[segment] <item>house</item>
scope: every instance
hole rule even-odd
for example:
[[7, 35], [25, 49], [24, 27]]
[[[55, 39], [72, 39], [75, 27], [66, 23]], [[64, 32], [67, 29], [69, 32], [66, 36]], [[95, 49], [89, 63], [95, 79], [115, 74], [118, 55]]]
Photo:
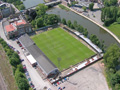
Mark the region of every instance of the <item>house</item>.
[[0, 5], [0, 19], [5, 18], [3, 17], [7, 17], [15, 12], [14, 11], [14, 10], [10, 4], [2, 3]]
[[8, 39], [19, 36], [25, 33], [29, 33], [33, 31], [32, 30], [31, 25], [27, 23], [24, 19], [19, 19], [17, 18], [9, 20], [10, 21], [8, 26], [7, 24], [5, 27], [5, 32], [6, 36]]

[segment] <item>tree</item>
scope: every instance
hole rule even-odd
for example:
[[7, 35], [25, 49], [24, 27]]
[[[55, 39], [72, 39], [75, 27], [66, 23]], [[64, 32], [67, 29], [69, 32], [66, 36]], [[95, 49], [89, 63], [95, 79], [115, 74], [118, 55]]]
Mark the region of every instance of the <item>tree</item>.
[[59, 21], [59, 17], [57, 15], [53, 14], [48, 14], [50, 15], [46, 15], [46, 18], [44, 22], [45, 23], [48, 25], [50, 25], [57, 24]]
[[90, 3], [92, 4], [89, 4], [89, 8], [92, 12], [93, 10], [94, 3]]
[[74, 29], [73, 23], [72, 25], [71, 23], [70, 28]]
[[20, 64], [20, 60], [17, 58], [12, 58], [14, 57], [10, 58], [10, 64], [15, 67], [17, 67], [18, 64]]
[[120, 24], [120, 16], [117, 20], [117, 23]]
[[71, 23], [71, 21], [69, 19], [67, 22], [67, 26], [70, 27]]
[[104, 57], [104, 62], [106, 66], [108, 69], [113, 68], [115, 71], [116, 69], [116, 65], [117, 67], [119, 65], [119, 61], [118, 60], [120, 56], [120, 48], [115, 44], [113, 45], [112, 45], [107, 49], [106, 54], [105, 52], [103, 59]]
[[77, 26], [77, 21], [75, 20], [73, 25], [76, 30], [77, 28], [78, 24]]
[[23, 67], [22, 64], [18, 64], [20, 65], [17, 65], [17, 69], [21, 72], [24, 73]]
[[19, 6], [19, 10], [24, 10], [25, 8], [24, 4], [22, 4]]
[[49, 8], [47, 6], [43, 4], [39, 4], [36, 8], [37, 12], [37, 15], [40, 16], [45, 14], [47, 9]]
[[120, 84], [116, 84], [115, 86], [115, 90], [120, 90]]
[[81, 8], [85, 11], [86, 11], [86, 7], [84, 6]]
[[44, 23], [43, 18], [39, 18], [36, 20], [36, 24], [38, 28], [45, 26], [44, 25]]
[[86, 28], [85, 27], [83, 34], [87, 37], [88, 36], [88, 32]]
[[15, 72], [15, 78], [18, 84], [19, 77], [20, 78], [25, 78], [25, 75], [21, 72], [20, 72], [18, 68]]
[[31, 9], [30, 9], [29, 13], [29, 17], [33, 20], [36, 18], [37, 14], [35, 10]]
[[19, 78], [17, 81], [18, 86], [20, 90], [29, 90], [29, 86], [28, 81], [24, 78]]
[[66, 25], [66, 21], [64, 17], [62, 20], [62, 22], [65, 26]]

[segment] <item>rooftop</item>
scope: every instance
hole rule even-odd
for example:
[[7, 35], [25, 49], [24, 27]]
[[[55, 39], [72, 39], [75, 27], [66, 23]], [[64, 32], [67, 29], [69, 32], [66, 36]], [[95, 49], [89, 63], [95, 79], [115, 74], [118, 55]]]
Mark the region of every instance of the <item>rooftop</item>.
[[16, 21], [13, 23], [17, 26], [24, 24], [26, 24], [25, 20], [18, 20], [20, 21]]
[[19, 20], [17, 21], [13, 22], [15, 23], [10, 23], [10, 24], [5, 26], [6, 31], [9, 32], [13, 31], [17, 28], [15, 27], [21, 25], [26, 24], [25, 20]]
[[47, 57], [35, 44], [26, 33], [25, 35], [23, 35], [18, 39], [29, 52], [35, 59], [38, 63], [40, 65], [41, 69], [43, 69], [47, 76], [51, 71], [52, 71], [57, 68], [49, 59], [48, 57], [47, 59]]
[[12, 25], [11, 24], [6, 26], [5, 27], [6, 31], [9, 32], [14, 31], [16, 28]]

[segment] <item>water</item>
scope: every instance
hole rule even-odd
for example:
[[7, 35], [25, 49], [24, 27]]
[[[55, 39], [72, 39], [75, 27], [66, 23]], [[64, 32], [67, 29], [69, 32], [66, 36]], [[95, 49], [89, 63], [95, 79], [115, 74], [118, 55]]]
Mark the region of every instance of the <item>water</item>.
[[26, 8], [27, 9], [31, 7], [35, 6], [41, 3], [45, 3], [44, 0], [21, 0]]
[[83, 26], [85, 29], [86, 27], [89, 33], [89, 35], [93, 34], [97, 35], [97, 36], [100, 40], [106, 42], [104, 43], [106, 46], [110, 46], [111, 44], [115, 44], [115, 43], [119, 45], [120, 47], [120, 45], [111, 35], [101, 28], [95, 24], [81, 16], [78, 15], [71, 11], [68, 11], [68, 12], [64, 10], [58, 8], [54, 8], [46, 12], [49, 14], [56, 14], [60, 16], [61, 18], [65, 18], [67, 20], [71, 20], [71, 22], [74, 22], [75, 19], [78, 23], [79, 24]]

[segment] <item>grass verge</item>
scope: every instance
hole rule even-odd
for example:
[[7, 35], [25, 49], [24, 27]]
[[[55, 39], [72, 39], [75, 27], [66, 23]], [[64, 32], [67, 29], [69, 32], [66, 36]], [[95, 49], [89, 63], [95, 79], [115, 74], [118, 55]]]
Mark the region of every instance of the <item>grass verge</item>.
[[120, 40], [120, 24], [112, 24], [106, 28], [108, 28], [111, 32], [113, 32]]
[[62, 9], [69, 11], [70, 9], [66, 7], [61, 4], [59, 4], [59, 7]]

